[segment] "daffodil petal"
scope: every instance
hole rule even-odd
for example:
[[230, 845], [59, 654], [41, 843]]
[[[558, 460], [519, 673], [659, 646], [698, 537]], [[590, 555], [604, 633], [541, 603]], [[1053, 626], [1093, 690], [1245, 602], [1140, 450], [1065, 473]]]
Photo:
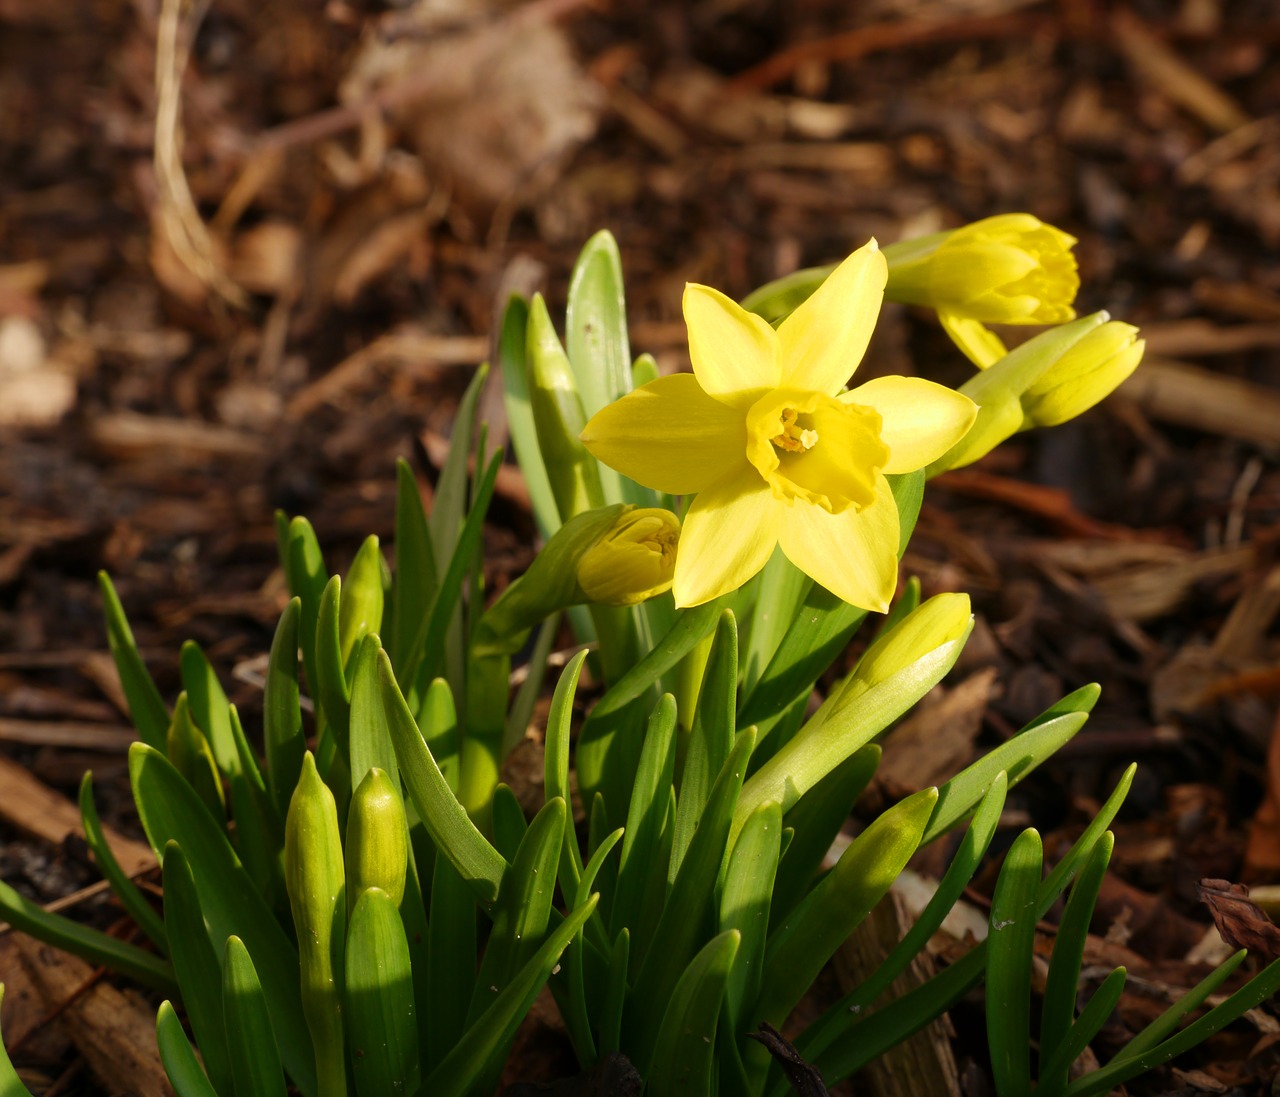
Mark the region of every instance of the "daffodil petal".
[[887, 276], [887, 264], [873, 239], [843, 261], [817, 290], [786, 319], [778, 329], [783, 376], [782, 386], [833, 395], [849, 380], [863, 357], [881, 307]]
[[940, 308], [937, 314], [941, 325], [951, 339], [970, 361], [980, 369], [986, 369], [1005, 356], [1007, 350], [1001, 339], [980, 321], [965, 315]]
[[645, 486], [673, 494], [689, 494], [700, 491], [748, 466], [745, 454], [746, 434], [744, 414], [706, 395], [692, 374], [676, 374], [653, 381], [601, 409], [586, 425], [579, 437], [589, 452], [600, 461]]
[[896, 587], [899, 520], [897, 508], [887, 481], [880, 475], [875, 502], [860, 510], [849, 509], [833, 515], [817, 506], [797, 504], [786, 512], [779, 531], [779, 540], [783, 551], [790, 561], [820, 584], [850, 604], [880, 613], [887, 609]]
[[684, 520], [678, 549], [673, 590], [677, 606], [692, 606], [701, 604], [738, 588], [754, 576], [765, 564], [778, 542], [779, 518], [791, 511], [773, 498], [771, 491], [753, 467], [745, 471], [731, 476], [698, 494]]
[[759, 316], [748, 312], [721, 292], [705, 285], [690, 282], [685, 289], [683, 307], [688, 333], [690, 354], [695, 376], [705, 392], [716, 399], [736, 407], [748, 407], [764, 390], [777, 386], [780, 372], [777, 353], [777, 335], [769, 324]]
[[977, 415], [977, 405], [969, 397], [939, 384], [920, 378], [887, 376], [872, 380], [839, 397], [839, 401], [873, 408], [881, 414], [880, 440], [889, 447], [890, 456], [882, 471], [892, 474], [909, 472], [926, 466], [945, 453], [968, 432]]

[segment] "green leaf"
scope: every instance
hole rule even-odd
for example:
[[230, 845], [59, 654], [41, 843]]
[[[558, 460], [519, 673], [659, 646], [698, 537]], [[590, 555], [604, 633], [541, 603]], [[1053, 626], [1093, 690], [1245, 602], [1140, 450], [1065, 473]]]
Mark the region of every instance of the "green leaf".
[[342, 650], [339, 628], [340, 606], [343, 594], [341, 578], [335, 575], [326, 584], [320, 600], [315, 643], [316, 663], [315, 699], [323, 713], [325, 726], [334, 737], [336, 749], [344, 755], [350, 755], [350, 717], [351, 701], [345, 667], [347, 659]]
[[687, 1097], [713, 1093], [716, 1029], [721, 1005], [740, 942], [740, 932], [731, 929], [721, 933], [706, 944], [694, 958], [676, 985], [659, 1030], [651, 1067], [646, 1080], [646, 1092], [654, 1097]]
[[836, 836], [848, 818], [852, 807], [875, 773], [881, 756], [881, 747], [870, 744], [855, 752], [803, 796], [784, 816], [784, 826], [793, 830], [793, 836], [780, 860], [769, 923], [775, 927], [805, 896]]
[[[1010, 787], [1015, 784], [1069, 741], [1086, 722], [1097, 692], [1086, 687], [1071, 694], [1020, 730], [1014, 737], [987, 753], [940, 788], [938, 803], [923, 840], [925, 845], [944, 834], [966, 817], [986, 793], [998, 773], [1005, 772]], [[1088, 707], [1075, 707], [1087, 701]]]
[[614, 237], [606, 230], [600, 230], [587, 242], [577, 260], [570, 281], [566, 314], [566, 338], [568, 357], [573, 370], [586, 414], [592, 415], [631, 390], [631, 356], [629, 346], [620, 255]]
[[[548, 800], [559, 796], [569, 804], [571, 797], [569, 781], [571, 720], [574, 699], [583, 664], [588, 654], [584, 649], [573, 656], [562, 672], [554, 690], [548, 714], [544, 739], [544, 773], [545, 795]], [[582, 862], [573, 828], [567, 828], [559, 865], [559, 880], [563, 894], [571, 894], [576, 888], [582, 872]]]
[[223, 1005], [226, 1031], [235, 1077], [235, 1097], [287, 1097], [281, 1059], [273, 1026], [275, 1019], [248, 950], [239, 938], [233, 935], [227, 939], [224, 956]]
[[785, 636], [806, 593], [813, 581], [788, 560], [779, 547], [775, 549], [761, 573], [756, 601], [747, 622], [744, 641], [742, 690], [744, 698], [750, 697]]
[[313, 528], [306, 518], [296, 517], [289, 522], [287, 529], [287, 556], [284, 562], [284, 569], [291, 594], [300, 600], [299, 618], [295, 627], [296, 647], [301, 646], [307, 681], [313, 688], [317, 678], [315, 651], [315, 639], [320, 600], [328, 578], [328, 572]]
[[513, 861], [528, 827], [523, 810], [513, 791], [506, 784], [500, 784], [494, 789], [492, 807], [492, 830], [494, 846], [509, 862]]
[[196, 724], [207, 736], [219, 769], [230, 779], [240, 772], [240, 761], [231, 727], [228, 698], [205, 654], [196, 642], [188, 640], [181, 647], [180, 664], [182, 681], [189, 700], [191, 714]]
[[[297, 657], [299, 624], [303, 603], [296, 595], [288, 604], [277, 626], [270, 653], [263, 700], [264, 738], [267, 762], [267, 779], [277, 813], [283, 819], [299, 776], [306, 747], [300, 712]], [[310, 646], [314, 654], [315, 623], [313, 619]]]
[[446, 1058], [425, 1081], [422, 1091], [436, 1097], [462, 1097], [470, 1092], [472, 1083], [492, 1060], [507, 1046], [565, 948], [582, 927], [595, 908], [596, 896], [574, 911], [547, 938], [522, 969], [457, 1043]]
[[782, 826], [781, 809], [776, 802], [768, 802], [757, 809], [747, 821], [730, 856], [719, 905], [719, 927], [721, 931], [734, 929], [742, 936], [726, 989], [726, 1009], [731, 1022], [730, 1038], [742, 1027], [746, 1008], [757, 1000], [761, 982], [775, 881], [779, 862]]
[[735, 722], [738, 651], [736, 622], [732, 610], [724, 610], [720, 617], [703, 676], [681, 778], [671, 860], [668, 876], [673, 881], [698, 823], [712, 784], [731, 752], [736, 728]]
[[248, 877], [227, 838], [180, 775], [160, 753], [142, 744], [133, 744], [129, 757], [131, 782], [143, 827], [153, 848], [162, 849], [172, 840], [177, 842], [190, 864], [210, 940], [216, 943], [234, 935], [241, 937], [255, 962], [280, 1040], [281, 1053], [292, 1082], [308, 1097], [317, 1093], [310, 1038], [302, 1015], [298, 952]]
[[[675, 765], [676, 704], [673, 698], [666, 693], [655, 707], [649, 721], [634, 781], [625, 827], [616, 887], [613, 892], [611, 932], [615, 935], [624, 924], [636, 927], [650, 923], [646, 915], [656, 916], [662, 908], [652, 900], [661, 901], [666, 884], [650, 890], [650, 882], [665, 881], [666, 873], [659, 877], [656, 868], [659, 860], [660, 840], [667, 819], [672, 793]], [[646, 931], [643, 941], [637, 941], [636, 957], [641, 958], [648, 943]]]
[[126, 910], [160, 952], [168, 956], [168, 946], [163, 922], [147, 898], [122, 869], [105, 836], [94, 804], [91, 771], [86, 771], [79, 789], [79, 805], [86, 841], [95, 860], [112, 890]]
[[[220, 1097], [209, 1080], [195, 1052], [171, 1003], [166, 1000], [161, 1003], [157, 1015], [156, 1032], [159, 1055], [167, 1076], [177, 1097]], [[3, 1075], [3, 1063], [0, 1061], [0, 1093], [7, 1097], [19, 1097], [26, 1090], [10, 1090]], [[4, 1048], [0, 1045], [0, 1058]]]
[[357, 648], [353, 665], [349, 730], [350, 766], [353, 785], [358, 786], [373, 768], [383, 769], [395, 783], [399, 781], [399, 769], [384, 706], [378, 670], [379, 636], [372, 634], [363, 637]]
[[505, 759], [525, 738], [545, 682], [548, 660], [557, 638], [561, 617], [558, 612], [546, 619], [539, 629], [531, 652], [525, 665], [526, 674], [511, 704], [501, 743], [500, 757]]
[[283, 849], [283, 824], [277, 812], [256, 759], [247, 742], [236, 708], [232, 705], [229, 711], [233, 737], [241, 763], [241, 772], [228, 778], [233, 816], [236, 824], [235, 835], [236, 849], [255, 887], [272, 908], [285, 909], [285, 900], [281, 853]]
[[509, 432], [517, 461], [524, 476], [534, 517], [541, 537], [546, 541], [560, 525], [560, 517], [538, 442], [531, 404], [526, 366], [527, 354], [525, 339], [528, 323], [529, 305], [524, 298], [514, 295], [509, 298], [503, 314], [498, 353]]
[[212, 815], [221, 825], [225, 820], [225, 801], [220, 775], [207, 739], [191, 719], [186, 693], [181, 693], [177, 699], [166, 741], [166, 755], [192, 786]]
[[385, 1097], [397, 1094], [416, 1094], [420, 1081], [417, 1019], [409, 948], [403, 924], [395, 901], [383, 890], [371, 887], [361, 894], [352, 913], [347, 935], [345, 981], [346, 1011], [352, 1071], [359, 1097]]
[[478, 401], [488, 375], [488, 364], [481, 364], [476, 370], [459, 404], [454, 418], [449, 453], [440, 472], [431, 513], [428, 520], [434, 557], [438, 561], [452, 558], [457, 550], [460, 528], [467, 510], [467, 465], [471, 455], [473, 426]]
[[[713, 629], [722, 607], [719, 600], [677, 612], [676, 620], [670, 631], [635, 666], [613, 685], [592, 710], [579, 736], [576, 755], [576, 769], [583, 802], [587, 804], [617, 766], [610, 767], [610, 754], [616, 740], [630, 732], [636, 734], [644, 719], [628, 707], [632, 702], [651, 693], [661, 678], [669, 671]], [[629, 786], [630, 773], [615, 774]], [[611, 809], [621, 812], [625, 804]]]
[[752, 728], [741, 733], [712, 790], [700, 822], [674, 882], [636, 980], [630, 999], [631, 1059], [643, 1075], [649, 1070], [662, 1011], [681, 975], [699, 948], [699, 937], [712, 915], [716, 882], [726, 852], [729, 830], [755, 738]]
[[378, 661], [384, 706], [403, 781], [439, 852], [450, 860], [482, 906], [488, 910], [496, 900], [507, 863], [500, 853], [484, 839], [455, 797], [430, 752], [404, 700], [385, 652], [378, 651]]
[[1056, 1072], [1046, 1069], [1046, 1062], [1059, 1059], [1058, 1053], [1072, 1030], [1080, 974], [1087, 937], [1093, 912], [1114, 845], [1114, 836], [1108, 831], [1096, 843], [1072, 890], [1058, 927], [1044, 991], [1041, 1011], [1039, 1087], [1059, 1092], [1066, 1087], [1068, 1069], [1080, 1051], [1071, 1055]]
[[112, 583], [106, 572], [98, 573], [99, 586], [104, 605], [109, 646], [128, 704], [130, 715], [142, 741], [159, 750], [164, 750], [169, 724], [168, 710], [140, 655], [125, 613]]
[[389, 651], [394, 665], [398, 666], [409, 657], [419, 622], [428, 615], [436, 591], [437, 579], [436, 562], [429, 528], [418, 487], [411, 468], [402, 458], [397, 463], [397, 490], [395, 524], [395, 545], [396, 567], [392, 595], [392, 606]]
[[994, 1084], [998, 1097], [1015, 1097], [1031, 1092], [1030, 1055], [1030, 1009], [1031, 975], [1036, 919], [1036, 900], [1041, 878], [1042, 848], [1039, 834], [1030, 828], [1019, 835], [1008, 852], [996, 884], [990, 915], [990, 931], [987, 941], [986, 990], [986, 1018]]
[[123, 974], [136, 981], [167, 994], [174, 994], [177, 988], [173, 971], [168, 963], [151, 953], [60, 915], [48, 912], [24, 897], [6, 883], [0, 880], [0, 919], [9, 923], [13, 928], [95, 964]]
[[223, 1015], [223, 969], [215, 948], [204, 930], [204, 919], [191, 869], [177, 842], [169, 842], [166, 847], [163, 872], [165, 925], [173, 940], [172, 960], [188, 1018], [206, 1070], [215, 1089], [228, 1093], [234, 1090], [234, 1075]]
[[428, 1039], [426, 1067], [440, 1064], [456, 1045], [463, 1033], [468, 1008], [474, 994], [477, 972], [476, 954], [477, 926], [476, 900], [472, 891], [448, 859], [438, 856], [435, 861], [430, 900], [428, 949], [429, 953], [430, 995], [426, 1002]]
[[1126, 981], [1126, 970], [1120, 966], [1112, 971], [1094, 993], [1078, 1019], [1070, 1028], [1051, 1056], [1046, 1057], [1042, 1050], [1042, 1065], [1037, 1092], [1047, 1095], [1064, 1093], [1070, 1067], [1083, 1053], [1113, 1013], [1120, 1000]]
[[846, 849], [835, 866], [769, 937], [761, 982], [762, 989], [754, 1014], [779, 1028], [829, 958], [886, 892], [916, 849], [937, 795], [935, 789], [925, 789], [903, 800], [874, 820]]
[[629, 950], [630, 938], [628, 930], [623, 929], [616, 938], [610, 955], [608, 976], [599, 1021], [599, 1054], [603, 1056], [620, 1051], [623, 1019], [627, 992], [627, 973], [629, 969]]
[[436, 678], [429, 685], [423, 698], [418, 718], [419, 724], [428, 749], [438, 765], [450, 789], [456, 793], [460, 779], [461, 752], [460, 747], [461, 730], [452, 692], [448, 682], [442, 678]]

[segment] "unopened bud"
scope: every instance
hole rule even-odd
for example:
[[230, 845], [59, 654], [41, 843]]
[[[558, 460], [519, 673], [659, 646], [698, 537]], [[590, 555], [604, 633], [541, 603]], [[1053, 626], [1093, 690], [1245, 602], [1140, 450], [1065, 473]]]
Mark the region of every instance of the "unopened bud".
[[348, 813], [345, 854], [348, 908], [352, 908], [363, 891], [375, 886], [386, 892], [398, 908], [404, 892], [408, 858], [408, 834], [403, 800], [391, 777], [383, 770], [375, 767], [369, 770], [354, 792]]
[[1132, 374], [1144, 354], [1145, 342], [1137, 338], [1139, 329], [1126, 323], [1111, 321], [1090, 332], [1062, 356], [1024, 393], [1021, 401], [1025, 418], [1024, 427], [1051, 426], [1066, 422], [1097, 404]]
[[577, 570], [577, 581], [588, 601], [609, 605], [634, 605], [664, 592], [672, 586], [680, 528], [679, 520], [671, 511], [654, 508], [642, 508], [623, 513], [606, 533], [581, 556]]

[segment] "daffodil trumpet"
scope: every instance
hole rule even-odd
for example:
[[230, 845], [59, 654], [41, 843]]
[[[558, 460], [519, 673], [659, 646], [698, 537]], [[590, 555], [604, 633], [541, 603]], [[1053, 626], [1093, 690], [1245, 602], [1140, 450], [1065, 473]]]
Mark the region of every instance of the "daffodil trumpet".
[[967, 396], [921, 378], [881, 377], [845, 392], [845, 386], [863, 357], [882, 303], [887, 273], [884, 257], [873, 240], [844, 261], [777, 329], [711, 287], [689, 283], [683, 296], [693, 373], [660, 377], [601, 410], [586, 424], [580, 439], [595, 457], [645, 486], [674, 495], [692, 495], [676, 559], [673, 592], [678, 606], [700, 605], [743, 585], [761, 569], [776, 546], [801, 570], [848, 603], [870, 610], [885, 611], [896, 587], [899, 522], [886, 474], [907, 473], [927, 465], [959, 442], [974, 421], [977, 408]]

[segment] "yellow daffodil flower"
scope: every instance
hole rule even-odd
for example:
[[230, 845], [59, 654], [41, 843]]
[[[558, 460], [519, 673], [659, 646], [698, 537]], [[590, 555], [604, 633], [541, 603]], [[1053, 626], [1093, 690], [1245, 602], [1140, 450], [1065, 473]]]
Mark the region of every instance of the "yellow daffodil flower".
[[953, 230], [906, 241], [886, 248], [890, 274], [885, 295], [892, 300], [936, 308], [942, 326], [961, 349], [979, 368], [985, 368], [1005, 354], [1003, 342], [985, 327], [989, 324], [1057, 324], [1075, 319], [1074, 299], [1080, 285], [1072, 247], [1077, 241], [1072, 236], [1024, 212], [993, 216]]
[[586, 425], [580, 438], [595, 457], [643, 485], [676, 495], [694, 495], [680, 537], [673, 590], [678, 606], [698, 605], [737, 588], [759, 572], [777, 545], [795, 565], [844, 600], [870, 610], [884, 611], [897, 585], [898, 514], [885, 474], [909, 472], [929, 464], [963, 437], [977, 414], [974, 402], [952, 390], [919, 378], [883, 377], [841, 392], [864, 353], [881, 306], [886, 278], [885, 259], [873, 241], [842, 262], [816, 292], [775, 329], [715, 289], [688, 284], [683, 301], [694, 373], [660, 377], [601, 410]]

